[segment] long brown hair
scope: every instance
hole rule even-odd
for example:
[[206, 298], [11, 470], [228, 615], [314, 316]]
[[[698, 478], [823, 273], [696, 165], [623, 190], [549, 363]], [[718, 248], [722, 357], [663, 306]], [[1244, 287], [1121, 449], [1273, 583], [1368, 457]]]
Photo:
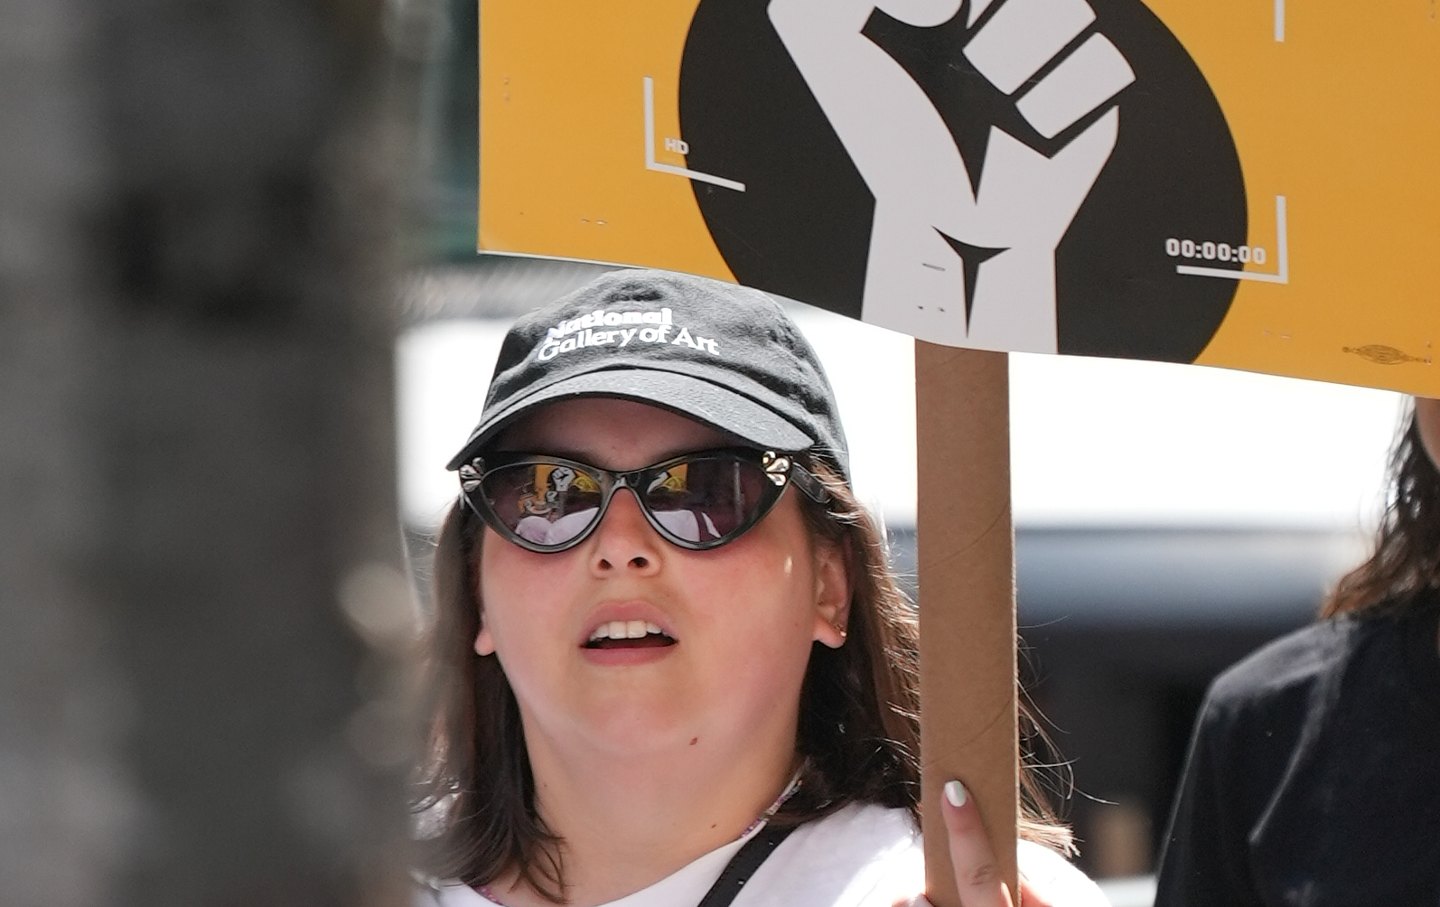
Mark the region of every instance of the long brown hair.
[[1341, 578], [1321, 609], [1322, 618], [1345, 614], [1369, 613], [1402, 608], [1424, 591], [1440, 589], [1440, 471], [1424, 449], [1418, 420], [1413, 405], [1390, 455], [1387, 505], [1369, 558]]
[[[535, 811], [534, 790], [516, 700], [495, 656], [479, 657], [471, 647], [479, 628], [480, 603], [476, 598], [480, 521], [468, 507], [456, 502], [440, 530], [434, 562], [434, 612], [425, 684], [428, 736], [416, 807], [429, 821], [425, 870], [472, 885], [488, 884], [512, 867], [535, 890], [559, 903], [563, 901], [564, 881], [560, 842]], [[801, 496], [808, 528], [818, 536], [841, 546], [851, 571], [852, 593], [845, 644], [837, 649], [814, 643], [802, 690], [796, 750], [804, 759], [799, 788], [770, 821], [794, 826], [826, 815], [854, 802], [908, 809], [917, 819], [920, 788], [918, 702], [918, 626], [915, 609], [898, 584], [882, 531], [836, 470], [822, 461], [807, 464], [832, 494], [829, 504], [818, 505]], [[1069, 851], [1070, 831], [1054, 819], [1028, 760], [1022, 767], [1022, 837]]]

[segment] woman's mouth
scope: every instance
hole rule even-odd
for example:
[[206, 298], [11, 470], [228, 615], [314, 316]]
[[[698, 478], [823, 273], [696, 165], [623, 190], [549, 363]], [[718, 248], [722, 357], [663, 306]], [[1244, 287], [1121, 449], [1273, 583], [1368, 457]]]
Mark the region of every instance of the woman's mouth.
[[664, 647], [674, 645], [676, 641], [662, 630], [660, 626], [652, 622], [641, 620], [633, 620], [625, 621], [617, 620], [603, 623], [596, 627], [583, 647], [589, 649], [640, 648]]

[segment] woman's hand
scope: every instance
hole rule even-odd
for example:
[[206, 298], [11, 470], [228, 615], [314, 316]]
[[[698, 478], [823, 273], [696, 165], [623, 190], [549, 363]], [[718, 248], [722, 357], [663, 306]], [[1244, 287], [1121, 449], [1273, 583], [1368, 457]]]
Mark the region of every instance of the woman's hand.
[[[961, 907], [1015, 907], [1016, 902], [1001, 874], [976, 804], [960, 781], [951, 781], [945, 785], [940, 807], [948, 834], [949, 851]], [[1108, 907], [1108, 902], [1093, 881], [1072, 866], [1059, 854], [1035, 844], [1021, 842], [1019, 886], [1023, 907]], [[907, 907], [931, 907], [930, 902], [922, 896], [916, 896]]]
[[[957, 889], [963, 907], [1014, 907], [1014, 902], [996, 860], [977, 805], [961, 782], [953, 780], [944, 785], [941, 808], [949, 842], [949, 851]], [[1020, 881], [1021, 894], [1025, 907], [1056, 907], [1049, 900], [1029, 886], [1022, 874]]]

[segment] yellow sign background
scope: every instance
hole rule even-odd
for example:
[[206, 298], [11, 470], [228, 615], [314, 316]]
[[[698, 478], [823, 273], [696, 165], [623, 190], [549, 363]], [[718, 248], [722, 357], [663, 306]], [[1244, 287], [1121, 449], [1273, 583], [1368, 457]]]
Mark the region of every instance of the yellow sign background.
[[[1435, 344], [1440, 338], [1440, 258], [1430, 247], [1440, 240], [1440, 115], [1440, 23], [1431, 0], [1401, 0], [1371, 7], [1312, 0], [1302, 5], [1250, 0], [1199, 4], [1186, 0], [1150, 0], [1149, 7], [1184, 45], [1217, 97], [1238, 148], [1249, 211], [1249, 244], [1267, 249], [1267, 262], [1243, 266], [1255, 274], [1277, 274], [1282, 266], [1276, 198], [1284, 198], [1284, 283], [1242, 279], [1227, 315], [1196, 363], [1440, 396]], [[698, 0], [612, 0], [609, 4], [484, 0], [481, 9], [479, 248], [484, 251], [651, 266], [735, 280], [711, 238], [688, 177], [647, 167], [643, 110], [645, 79], [653, 80], [653, 163], [684, 169], [677, 93], [684, 42]], [[1181, 264], [1213, 267], [1220, 262], [1189, 260]]]
[[656, 161], [684, 167], [683, 155], [663, 150], [664, 137], [680, 138], [677, 90], [684, 39], [696, 1], [581, 3], [486, 0], [480, 6], [480, 250], [643, 265], [734, 280], [711, 240], [687, 179], [646, 169], [642, 111], [644, 78], [657, 82], [655, 103]]

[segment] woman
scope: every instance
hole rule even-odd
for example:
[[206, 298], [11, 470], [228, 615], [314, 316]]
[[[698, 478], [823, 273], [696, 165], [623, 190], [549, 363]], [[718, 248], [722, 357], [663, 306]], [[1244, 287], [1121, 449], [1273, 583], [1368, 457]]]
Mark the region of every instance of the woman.
[[[437, 878], [417, 903], [519, 907], [546, 905], [895, 905], [920, 897], [924, 878], [916, 821], [918, 787], [914, 619], [886, 562], [883, 538], [850, 491], [845, 440], [831, 391], [813, 351], [775, 302], [759, 292], [677, 274], [616, 271], [516, 323], [503, 344], [480, 423], [453, 462], [463, 491], [441, 531], [436, 558], [436, 624], [428, 689], [432, 732], [424, 807], [433, 824], [427, 869]], [[972, 802], [957, 783], [946, 789], [952, 852], [967, 907], [1009, 903]], [[1098, 890], [1051, 849], [1027, 842], [1020, 852], [1027, 903], [1097, 904]], [[1033, 811], [1029, 836], [1063, 845], [1069, 841], [1045, 813]]]
[[1327, 905], [1440, 903], [1440, 469], [1440, 400], [1418, 399], [1391, 458], [1389, 505], [1371, 557], [1344, 577], [1323, 608], [1321, 621], [1268, 645], [1221, 675], [1212, 686], [1198, 720], [1161, 863], [1156, 905]]

